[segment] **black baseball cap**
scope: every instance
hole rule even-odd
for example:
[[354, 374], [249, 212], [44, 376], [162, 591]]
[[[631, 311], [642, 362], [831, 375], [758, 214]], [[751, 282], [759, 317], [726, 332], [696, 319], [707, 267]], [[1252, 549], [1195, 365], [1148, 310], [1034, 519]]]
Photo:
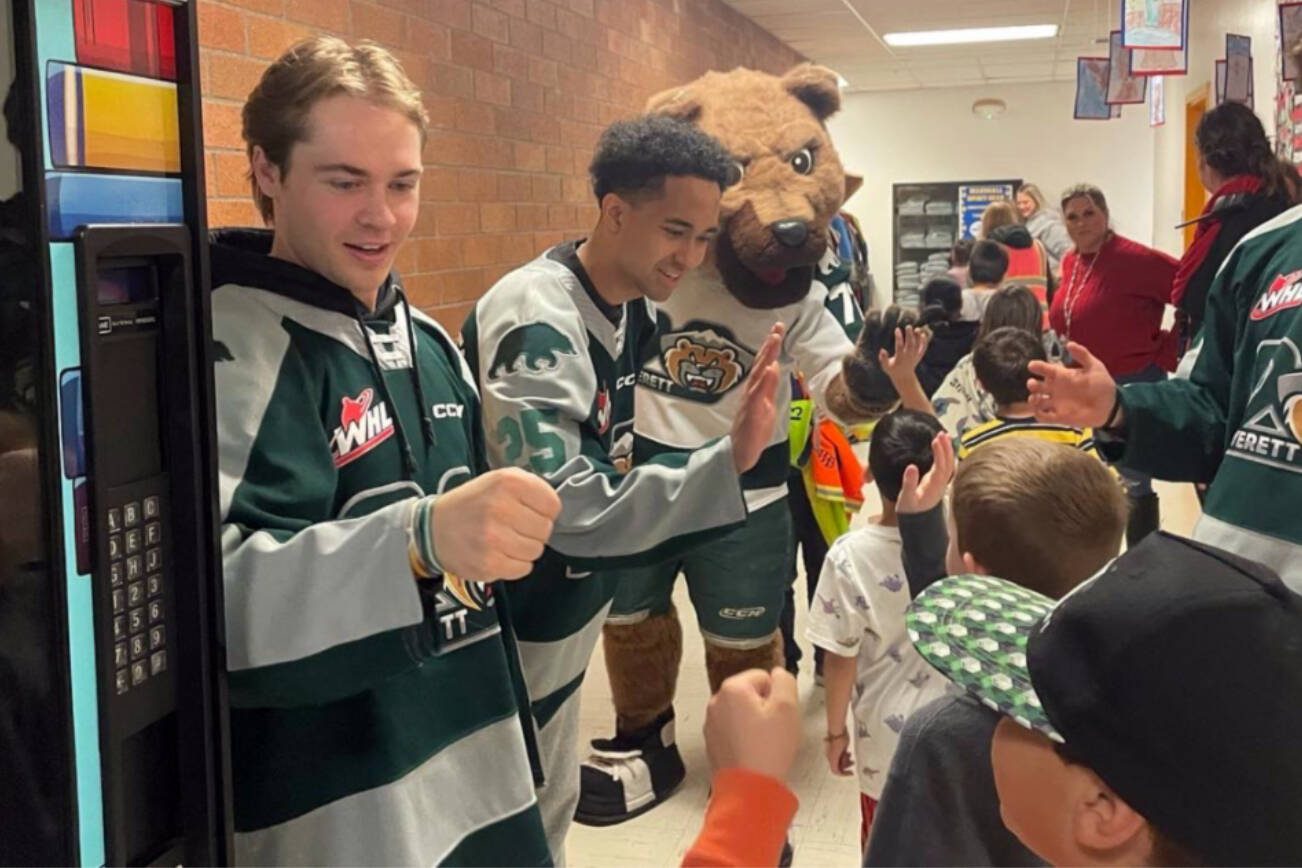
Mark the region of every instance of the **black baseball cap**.
[[916, 647], [931, 664], [993, 708], [1061, 743], [1064, 756], [1090, 768], [1165, 836], [1210, 864], [1302, 865], [1302, 601], [1271, 570], [1234, 555], [1165, 533], [1154, 533], [1057, 602], [1010, 582], [985, 576], [954, 576], [931, 585], [912, 603], [907, 624]]

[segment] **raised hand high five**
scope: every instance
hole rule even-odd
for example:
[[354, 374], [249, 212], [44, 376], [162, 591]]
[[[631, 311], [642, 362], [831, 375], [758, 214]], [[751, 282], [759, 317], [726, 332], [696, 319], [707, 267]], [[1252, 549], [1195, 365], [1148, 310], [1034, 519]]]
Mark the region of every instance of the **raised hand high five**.
[[1103, 364], [1081, 344], [1069, 341], [1067, 348], [1074, 363], [1072, 367], [1041, 361], [1032, 361], [1028, 367], [1032, 376], [1028, 381], [1031, 404], [1037, 418], [1041, 421], [1080, 427], [1098, 427], [1108, 424], [1116, 426], [1122, 422], [1120, 418], [1109, 419], [1117, 399], [1117, 385]]

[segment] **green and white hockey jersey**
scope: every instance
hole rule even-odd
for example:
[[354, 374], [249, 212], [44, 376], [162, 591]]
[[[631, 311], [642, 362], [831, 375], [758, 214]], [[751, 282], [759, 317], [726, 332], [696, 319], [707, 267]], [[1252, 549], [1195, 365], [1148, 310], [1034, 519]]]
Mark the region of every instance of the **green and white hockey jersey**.
[[212, 247], [220, 490], [237, 861], [242, 864], [545, 864], [549, 863], [520, 714], [525, 698], [512, 637], [502, 626], [492, 589], [460, 582], [414, 579], [408, 555], [409, 520], [416, 497], [447, 490], [471, 478], [483, 464], [479, 407], [473, 382], [453, 343], [433, 321], [408, 307], [394, 280], [384, 287], [376, 313], [364, 313], [346, 290], [307, 270], [269, 257], [267, 233], [219, 232]]
[[576, 243], [569, 241], [503, 277], [479, 301], [461, 330], [467, 358], [480, 386], [489, 462], [493, 467], [518, 466], [531, 469], [552, 483], [563, 505], [547, 550], [527, 579], [511, 584], [507, 593], [535, 717], [538, 721], [547, 785], [542, 794], [544, 819], [555, 851], [571, 818], [578, 793], [577, 694], [614, 593], [601, 571], [657, 561], [744, 522], [746, 511], [734, 465], [730, 437], [718, 437], [695, 452], [664, 455], [627, 465], [632, 452], [635, 379], [642, 358], [654, 341], [655, 325], [651, 304], [643, 299], [612, 308], [599, 297], [578, 258]]
[[1294, 591], [1302, 592], [1302, 207], [1296, 207], [1261, 225], [1242, 239], [1222, 265], [1209, 293], [1205, 321], [1192, 360], [1186, 358], [1187, 377], [1154, 384], [1132, 384], [1120, 392], [1126, 420], [1123, 463], [1165, 479], [1212, 482], [1194, 538], [1272, 567]]
[[754, 358], [775, 321], [786, 324], [780, 359], [783, 370], [777, 393], [777, 414], [769, 446], [743, 480], [748, 509], [753, 512], [785, 496], [789, 460], [788, 434], [791, 372], [801, 371], [816, 406], [825, 408], [825, 389], [840, 372], [842, 359], [851, 352], [864, 321], [848, 281], [836, 279], [840, 264], [830, 249], [816, 269], [809, 293], [799, 302], [772, 309], [756, 309], [745, 306], [723, 287], [718, 272], [707, 267], [686, 273], [671, 299], [659, 305], [659, 336], [640, 373], [637, 390], [635, 463], [647, 457], [691, 450], [728, 432], [737, 413]]

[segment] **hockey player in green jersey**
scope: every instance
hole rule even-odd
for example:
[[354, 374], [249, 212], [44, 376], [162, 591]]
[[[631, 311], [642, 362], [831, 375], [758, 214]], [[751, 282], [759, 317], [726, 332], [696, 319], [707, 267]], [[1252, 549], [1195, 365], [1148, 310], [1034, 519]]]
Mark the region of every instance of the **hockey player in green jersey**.
[[528, 754], [532, 728], [512, 633], [489, 580], [522, 577], [542, 552], [560, 503], [548, 484], [518, 469], [484, 473], [480, 408], [472, 377], [443, 329], [408, 304], [391, 264], [417, 218], [426, 120], [419, 94], [392, 57], [377, 47], [321, 37], [298, 44], [268, 68], [243, 109], [255, 199], [273, 231], [218, 232], [211, 248], [220, 479], [236, 862], [255, 865], [541, 865], [550, 863]]
[[754, 465], [774, 425], [779, 325], [756, 350], [756, 369], [729, 434], [691, 453], [654, 458], [631, 468], [635, 376], [656, 335], [653, 303], [669, 298], [683, 275], [700, 264], [717, 229], [720, 197], [734, 171], [730, 156], [713, 139], [688, 124], [664, 118], [643, 118], [614, 124], [600, 138], [591, 169], [601, 216], [589, 239], [559, 245], [503, 278], [481, 298], [462, 329], [467, 356], [482, 391], [490, 464], [530, 468], [553, 484], [563, 504], [547, 552], [528, 579], [511, 587], [508, 597], [539, 734], [546, 779], [539, 798], [554, 859], [563, 860], [563, 843], [578, 797], [578, 691], [614, 592], [601, 571], [663, 558], [667, 552], [722, 533], [747, 518], [738, 475]]
[[1302, 209], [1299, 205], [1247, 233], [1224, 262], [1209, 291], [1203, 328], [1175, 378], [1163, 382], [1117, 386], [1101, 363], [1077, 343], [1067, 345], [1077, 367], [1032, 363], [1031, 400], [1041, 420], [1094, 427], [1100, 452], [1159, 479], [1210, 483], [1203, 513], [1195, 527], [1193, 538], [1271, 567], [1293, 590], [1302, 593], [1302, 382]]

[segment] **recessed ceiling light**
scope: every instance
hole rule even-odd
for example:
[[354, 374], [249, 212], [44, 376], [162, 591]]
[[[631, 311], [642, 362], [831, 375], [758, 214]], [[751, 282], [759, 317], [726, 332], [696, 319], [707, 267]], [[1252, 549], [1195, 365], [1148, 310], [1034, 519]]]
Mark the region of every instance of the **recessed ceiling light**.
[[884, 42], [893, 47], [904, 47], [1009, 41], [1052, 38], [1058, 34], [1058, 26], [1052, 24], [998, 27], [992, 27], [888, 33], [883, 36]]

